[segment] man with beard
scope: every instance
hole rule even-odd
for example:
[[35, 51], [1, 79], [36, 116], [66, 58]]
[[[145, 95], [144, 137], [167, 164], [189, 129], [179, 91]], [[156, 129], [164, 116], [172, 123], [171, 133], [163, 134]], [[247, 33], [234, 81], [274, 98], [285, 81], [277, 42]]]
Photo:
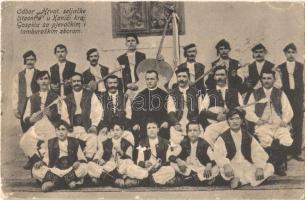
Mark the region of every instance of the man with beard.
[[166, 106], [166, 104], [168, 93], [158, 87], [158, 72], [153, 70], [146, 71], [145, 77], [147, 88], [141, 91], [134, 99], [132, 105], [132, 113], [133, 131], [139, 133], [137, 132], [141, 132], [141, 134], [135, 134], [138, 139], [144, 138], [146, 135], [146, 127], [145, 129], [147, 119], [154, 118], [156, 119], [160, 128], [160, 136], [166, 139], [169, 139], [168, 120]]
[[[238, 72], [239, 75], [244, 79], [243, 88], [241, 92], [246, 94], [244, 100], [245, 105], [248, 101], [250, 96], [254, 89], [257, 89], [262, 86], [260, 84], [259, 78], [262, 72], [262, 71], [269, 70], [274, 70], [274, 64], [265, 59], [266, 53], [267, 55], [267, 50], [265, 46], [261, 43], [256, 45], [252, 48], [252, 56], [255, 60], [254, 62], [250, 64], [247, 68], [241, 68]], [[276, 87], [281, 88], [280, 75], [279, 77], [276, 73], [276, 78], [277, 82], [275, 84]]]
[[[23, 151], [28, 158], [29, 156], [29, 161], [24, 168], [29, 170], [35, 162], [39, 160], [40, 154], [39, 149], [41, 144], [51, 138], [56, 136], [54, 132], [54, 126], [56, 126], [58, 122], [61, 118], [60, 112], [61, 108], [61, 99], [57, 102], [55, 101], [59, 99], [58, 95], [52, 91], [49, 90], [50, 82], [50, 77], [48, 71], [40, 71], [37, 75], [36, 80], [39, 86], [39, 92], [35, 93], [29, 98], [23, 118], [24, 122], [29, 128], [21, 138], [20, 142], [20, 146]], [[52, 102], [56, 103], [54, 105], [50, 106]]]
[[286, 176], [285, 165], [288, 148], [292, 145], [293, 140], [291, 136], [290, 130], [291, 128], [289, 124], [294, 114], [288, 99], [285, 93], [281, 90], [275, 87], [274, 88], [275, 76], [275, 72], [271, 70], [269, 71], [263, 71], [261, 77], [261, 81], [262, 87], [254, 90], [249, 99], [249, 104], [260, 100], [263, 98], [267, 98], [269, 101], [266, 103], [260, 103], [250, 106], [246, 110], [247, 112], [246, 119], [254, 123], [255, 123], [255, 133], [261, 145], [266, 151], [270, 157], [270, 161], [274, 164], [275, 168], [275, 173], [281, 176]]
[[66, 46], [65, 47], [63, 44], [59, 44], [54, 47], [54, 52], [59, 62], [50, 67], [51, 79], [51, 88], [57, 93], [62, 96], [71, 93], [72, 89], [72, 88], [68, 82], [74, 72], [75, 72], [76, 64], [67, 60], [66, 57], [68, 53]]
[[[240, 63], [236, 60], [229, 57], [229, 53], [231, 50], [230, 44], [224, 39], [222, 39], [216, 44], [217, 56], [220, 56], [217, 60], [212, 63], [212, 67], [215, 66], [225, 66], [225, 67], [228, 72], [228, 85], [232, 88], [239, 90], [241, 89], [242, 79], [237, 75], [237, 71], [240, 67]], [[208, 90], [211, 89], [215, 89], [216, 85], [214, 78], [214, 73], [212, 72], [208, 77], [205, 83]]]
[[69, 136], [79, 139], [83, 148], [87, 160], [92, 160], [93, 157], [97, 150], [97, 127], [100, 121], [102, 116], [102, 112], [101, 108], [100, 103], [96, 95], [92, 92], [88, 90], [83, 89], [82, 85], [83, 83], [83, 79], [81, 74], [76, 72], [71, 76], [72, 88], [72, 92], [64, 99], [66, 107], [61, 109], [67, 111], [66, 116], [67, 114], [70, 121], [71, 128]]
[[289, 100], [293, 110], [294, 114], [292, 121], [292, 125], [294, 133], [294, 141], [292, 147], [292, 154], [295, 159], [299, 161], [304, 161], [305, 159], [304, 155], [305, 154], [301, 155], [302, 151], [302, 145], [303, 139], [302, 135], [304, 112], [303, 113], [304, 93], [303, 68], [303, 64], [295, 60], [295, 56], [297, 52], [296, 46], [292, 43], [289, 43], [283, 50], [285, 54], [287, 61], [277, 67], [280, 69], [283, 86], [283, 90], [287, 96]]
[[[125, 95], [122, 91], [118, 89], [119, 83], [119, 78], [114, 75], [110, 75], [105, 81], [106, 91], [98, 95], [99, 100], [101, 104], [101, 109], [102, 117], [100, 122], [98, 126], [99, 133], [98, 138], [98, 146], [100, 151], [100, 147], [105, 140], [113, 137], [109, 128], [114, 119], [118, 120], [126, 127], [131, 127], [131, 117], [132, 113], [131, 108], [131, 104], [130, 100], [127, 95]], [[133, 146], [135, 143], [134, 138], [131, 132], [127, 129], [123, 131], [123, 135], [122, 137], [129, 141]]]
[[168, 98], [167, 107], [169, 121], [171, 126], [170, 129], [170, 139], [172, 143], [179, 144], [182, 140], [186, 134], [186, 126], [189, 121], [197, 121], [199, 113], [199, 106], [202, 100], [202, 96], [195, 86], [189, 86], [189, 70], [186, 68], [180, 68], [175, 71], [177, 78], [177, 86], [172, 89]]
[[[183, 63], [178, 66], [177, 68], [188, 68], [190, 73], [190, 81], [193, 83], [201, 76], [204, 74], [205, 67], [203, 64], [196, 61], [197, 49], [195, 44], [194, 43], [190, 43], [192, 44], [187, 45], [183, 48], [184, 50], [184, 57], [186, 57], [186, 62]], [[195, 84], [197, 89], [201, 91], [202, 94], [205, 94], [204, 78], [202, 78]]]
[[146, 55], [144, 53], [137, 51], [137, 45], [139, 44], [139, 40], [136, 34], [130, 33], [131, 34], [127, 34], [125, 38], [126, 40], [125, 44], [127, 48], [127, 52], [119, 56], [117, 59], [119, 65], [122, 69], [122, 72], [120, 73], [122, 78], [122, 82], [123, 86], [122, 86], [124, 93], [125, 93], [127, 89], [135, 90], [139, 89], [138, 88], [135, 84], [139, 79], [136, 73], [136, 70], [140, 62], [146, 59]]
[[219, 66], [215, 68], [214, 79], [216, 83], [216, 89], [209, 90], [207, 94], [204, 98], [202, 102], [201, 109], [203, 119], [207, 119], [206, 124], [206, 129], [204, 137], [211, 145], [213, 147], [216, 140], [219, 136], [225, 129], [229, 128], [226, 119], [226, 112], [230, 109], [232, 109], [243, 105], [243, 101], [242, 97], [238, 91], [228, 85], [228, 72], [224, 66]]
[[231, 188], [235, 189], [241, 185], [249, 184], [254, 187], [260, 184], [269, 177], [273, 175], [274, 169], [271, 163], [267, 163], [268, 159], [268, 155], [260, 145], [255, 138], [251, 136], [249, 132], [241, 127], [241, 125], [244, 119], [244, 114], [237, 109], [233, 109], [228, 112], [226, 116], [228, 123], [230, 128], [224, 131], [221, 135], [217, 140], [215, 144], [214, 151], [214, 157], [217, 164], [220, 170], [220, 173], [224, 180], [230, 181]]
[[13, 106], [13, 111], [16, 118], [20, 120], [21, 127], [23, 132], [27, 132], [26, 131], [29, 127], [26, 126], [23, 120], [23, 116], [25, 111], [27, 102], [29, 98], [32, 94], [34, 94], [39, 91], [39, 86], [36, 81], [36, 78], [39, 70], [35, 68], [36, 58], [36, 54], [31, 50], [23, 54], [23, 58], [25, 67], [25, 69], [21, 71], [14, 77], [13, 84], [13, 96], [12, 100]]
[[105, 89], [104, 81], [102, 81], [97, 84], [96, 80], [97, 81], [98, 81], [105, 77], [109, 72], [109, 68], [100, 64], [99, 63], [99, 53], [97, 49], [96, 48], [92, 48], [87, 51], [87, 60], [88, 60], [90, 64], [89, 68], [85, 71], [83, 73], [84, 80], [84, 84], [89, 84], [93, 90], [93, 91], [98, 92], [103, 92], [107, 89]]

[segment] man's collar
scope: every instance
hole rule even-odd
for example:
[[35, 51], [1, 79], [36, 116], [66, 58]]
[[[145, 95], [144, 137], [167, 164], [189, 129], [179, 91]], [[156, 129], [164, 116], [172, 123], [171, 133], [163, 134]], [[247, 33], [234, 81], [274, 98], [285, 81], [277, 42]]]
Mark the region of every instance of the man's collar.
[[223, 87], [219, 87], [221, 86], [216, 85], [216, 90], [227, 90], [228, 88], [228, 84], [227, 84]]
[[99, 63], [95, 66], [92, 66], [90, 63], [89, 68], [92, 69], [92, 68], [95, 69], [100, 68], [100, 64]]
[[178, 86], [179, 91], [182, 92], [187, 91], [189, 89], [189, 85], [188, 85], [184, 88], [180, 88], [182, 87]]
[[152, 139], [148, 137], [148, 139], [149, 143], [156, 144], [160, 143], [159, 142], [158, 135], [156, 138]]
[[287, 60], [286, 63], [289, 64], [295, 64], [295, 61], [290, 62], [290, 61]]
[[118, 89], [115, 93], [111, 93], [108, 91], [109, 96], [114, 96], [118, 95]]
[[157, 86], [154, 88], [146, 88], [150, 91], [153, 91], [157, 89], [159, 87]]
[[75, 93], [80, 94], [83, 92], [83, 89], [79, 90], [81, 91], [77, 91], [73, 90], [74, 95]]
[[266, 93], [267, 92], [271, 92], [273, 88], [272, 86], [270, 89], [265, 89], [267, 88], [263, 87], [264, 92]]
[[265, 58], [264, 60], [260, 62], [255, 60], [256, 65], [257, 64], [261, 64], [262, 65], [266, 62]]

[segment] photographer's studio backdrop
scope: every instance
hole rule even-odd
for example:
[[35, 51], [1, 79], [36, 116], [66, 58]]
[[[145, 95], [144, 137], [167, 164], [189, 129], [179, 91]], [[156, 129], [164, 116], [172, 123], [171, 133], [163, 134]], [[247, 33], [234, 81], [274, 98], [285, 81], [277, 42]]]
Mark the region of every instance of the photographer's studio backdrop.
[[[125, 29], [130, 30], [135, 29], [142, 33], [138, 48], [146, 54], [148, 58], [155, 58], [161, 38], [160, 31], [161, 21], [152, 21], [151, 15], [160, 16], [157, 5], [142, 2], [131, 5], [106, 2], [2, 2], [2, 30], [1, 34], [2, 50], [2, 149], [4, 159], [14, 155], [14, 151], [11, 147], [6, 135], [15, 135], [21, 132], [18, 121], [13, 117], [11, 101], [12, 95], [12, 80], [15, 74], [24, 68], [22, 54], [29, 50], [33, 50], [37, 56], [36, 68], [47, 69], [57, 61], [53, 51], [55, 45], [62, 43], [68, 47], [68, 59], [76, 63], [78, 72], [83, 72], [89, 65], [86, 59], [86, 51], [91, 48], [97, 48], [100, 52], [100, 63], [113, 69], [116, 61], [116, 57], [124, 53], [125, 40], [122, 36]], [[230, 56], [241, 61], [241, 64], [252, 61], [251, 47], [260, 42], [267, 46], [268, 52], [267, 59], [277, 64], [282, 63], [285, 59], [282, 49], [287, 43], [294, 42], [298, 48], [297, 60], [303, 62], [304, 32], [304, 8], [302, 3], [278, 3], [196, 2], [180, 2], [178, 7], [182, 25], [180, 40], [182, 46], [191, 43], [197, 44], [198, 48], [197, 60], [205, 64], [208, 69], [212, 61], [216, 59], [215, 43], [224, 38], [230, 42], [232, 48]], [[162, 54], [168, 63], [172, 63], [173, 58], [172, 45], [172, 36], [170, 35], [165, 38]], [[68, 26], [73, 27], [65, 31], [62, 27], [58, 27], [58, 23], [52, 24], [56, 21], [61, 22], [70, 21]], [[37, 34], [29, 34], [32, 29], [42, 31]], [[43, 18], [45, 25], [42, 21], [38, 26], [35, 21]], [[134, 22], [129, 22], [123, 17], [130, 17]], [[13, 146], [18, 148], [18, 137]], [[181, 63], [185, 59], [181, 51]]]

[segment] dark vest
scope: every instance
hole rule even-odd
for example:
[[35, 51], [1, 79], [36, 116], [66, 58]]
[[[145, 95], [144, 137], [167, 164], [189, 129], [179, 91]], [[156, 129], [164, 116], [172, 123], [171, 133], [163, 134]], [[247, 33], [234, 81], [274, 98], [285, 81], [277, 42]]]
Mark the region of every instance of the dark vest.
[[[242, 136], [241, 147], [241, 151], [246, 160], [247, 160], [251, 163], [253, 163], [252, 160], [251, 152], [252, 136], [249, 135], [246, 131], [242, 130]], [[227, 158], [231, 161], [234, 157], [236, 153], [236, 147], [232, 136], [230, 132], [230, 129], [229, 129], [225, 131], [221, 136], [225, 144], [225, 145], [227, 152]]]
[[[27, 99], [26, 92], [27, 94], [26, 88], [27, 90], [26, 84], [26, 80], [25, 76], [26, 70], [22, 70], [22, 71], [18, 73], [19, 82], [18, 89], [18, 111], [23, 115], [25, 111]], [[31, 91], [33, 95], [39, 91], [39, 86], [36, 81], [36, 78], [38, 71], [37, 69], [34, 69], [34, 72], [33, 77], [31, 83]]]
[[[300, 62], [295, 62], [295, 69], [293, 74], [295, 82], [295, 90], [297, 90], [301, 92], [300, 96], [301, 95], [303, 95], [304, 88], [303, 77], [303, 64], [299, 63]], [[281, 73], [283, 88], [284, 91], [289, 90], [290, 90], [289, 80], [288, 75], [287, 64], [286, 62], [280, 65], [279, 64], [279, 68], [281, 72]]]
[[[200, 162], [201, 164], [206, 165], [207, 163], [211, 163], [211, 161], [208, 155], [207, 156], [207, 151], [210, 146], [208, 142], [201, 138], [198, 138], [198, 140], [196, 152], [196, 156]], [[183, 160], [185, 160], [190, 156], [191, 152], [191, 142], [188, 137], [185, 137], [180, 144], [182, 149], [178, 157], [182, 159]]]
[[[161, 159], [163, 165], [164, 164], [166, 163], [166, 156], [169, 146], [169, 141], [160, 137], [158, 137], [158, 139], [159, 143], [156, 146], [156, 154], [158, 155], [154, 155], [158, 158]], [[149, 148], [150, 146], [148, 137], [147, 136], [144, 140], [140, 141], [139, 145], [143, 147]], [[151, 150], [149, 149], [145, 151], [144, 152], [144, 161], [145, 161], [149, 160], [152, 155], [151, 154]]]
[[[103, 142], [103, 149], [104, 151], [102, 157], [103, 160], [108, 161], [110, 160], [112, 154], [112, 150], [113, 146], [112, 139], [107, 139], [107, 140]], [[126, 139], [122, 138], [121, 141], [120, 145], [122, 152], [123, 150], [124, 155], [125, 155], [126, 152], [129, 147], [133, 145], [128, 141]], [[131, 159], [131, 158], [124, 156], [123, 156], [122, 155], [121, 159], [127, 158]]]
[[[104, 92], [100, 95], [97, 95], [99, 99], [102, 104], [104, 111], [104, 116], [103, 120], [105, 124], [109, 124], [113, 119], [113, 118], [117, 118], [121, 120], [125, 120], [125, 116], [126, 114], [125, 110], [127, 99], [128, 97], [124, 95], [122, 91], [120, 89], [118, 92], [116, 104], [117, 105], [113, 105], [111, 96], [109, 95], [108, 91]], [[114, 106], [116, 108], [114, 113]]]
[[[186, 91], [187, 97], [187, 102], [186, 102], [188, 110], [187, 117], [187, 118], [189, 121], [193, 120], [197, 120], [199, 112], [198, 103], [198, 90], [194, 87], [190, 86], [188, 90]], [[175, 103], [176, 113], [175, 111], [175, 116], [178, 120], [179, 122], [181, 119], [183, 114], [184, 100], [183, 93], [181, 92], [180, 91], [178, 87], [175, 88], [174, 87], [170, 94], [172, 97]]]
[[[59, 147], [59, 142], [57, 137], [55, 138], [53, 138], [48, 141], [49, 162], [49, 165], [47, 165], [51, 168], [53, 168], [60, 158], [59, 159], [60, 154]], [[73, 138], [71, 137], [67, 137], [68, 143], [67, 147], [68, 149], [68, 166], [72, 166], [74, 162], [78, 161], [78, 158], [77, 153], [80, 145], [78, 139]]]
[[[91, 101], [93, 93], [87, 90], [83, 89], [83, 91], [80, 103], [81, 111], [82, 124], [83, 126], [86, 130], [90, 128], [91, 124], [90, 114], [91, 112]], [[73, 121], [74, 121], [73, 119], [75, 115], [76, 108], [76, 104], [74, 94], [73, 92], [69, 94], [65, 100], [67, 106], [70, 122], [72, 127], [74, 126]]]
[[[260, 75], [262, 74], [259, 74], [257, 69], [256, 62], [251, 63], [248, 67], [249, 76], [248, 79], [250, 79], [254, 86], [255, 85], [256, 85], [260, 78]], [[273, 70], [274, 64], [266, 60], [262, 68], [261, 73], [264, 71]]]
[[238, 91], [236, 89], [230, 88], [226, 90], [225, 95], [225, 100], [223, 100], [223, 98], [221, 94], [221, 92], [219, 92], [215, 89], [212, 89], [208, 91], [209, 99], [210, 99], [210, 103], [209, 107], [216, 107], [214, 106], [224, 107], [224, 105], [226, 105], [228, 109], [232, 109], [238, 106], [240, 106], [239, 101], [238, 95]]
[[134, 72], [131, 72], [130, 66], [128, 58], [127, 53], [124, 54], [118, 57], [117, 59], [120, 65], [123, 65], [124, 67], [122, 71], [124, 88], [124, 91], [126, 91], [127, 84], [132, 82], [132, 78], [131, 73], [134, 73], [134, 76], [136, 80], [133, 80], [137, 82], [138, 81], [138, 77], [136, 73], [136, 71], [138, 64], [142, 61], [146, 59], [146, 57], [144, 53], [136, 51], [135, 54], [135, 68]]
[[[32, 114], [41, 110], [40, 105], [41, 107], [41, 97], [39, 96], [39, 92], [34, 94], [30, 97], [31, 113]], [[56, 124], [60, 119], [60, 115], [58, 114], [58, 110], [56, 105], [54, 105], [50, 107], [51, 115], [52, 116], [48, 116], [48, 118], [53, 125], [55, 126]], [[55, 93], [51, 91], [49, 91], [46, 98], [45, 106], [47, 106], [52, 103], [52, 102], [58, 98], [58, 95]]]
[[[280, 116], [282, 115], [282, 107], [281, 100], [282, 92], [281, 90], [274, 87], [273, 88], [271, 94], [271, 103], [273, 106], [277, 114]], [[262, 116], [266, 106], [267, 106], [268, 103], [257, 103], [255, 106], [255, 112], [258, 117], [260, 117]], [[256, 102], [257, 101], [261, 99], [266, 97], [264, 92], [263, 87], [253, 91], [253, 95]]]

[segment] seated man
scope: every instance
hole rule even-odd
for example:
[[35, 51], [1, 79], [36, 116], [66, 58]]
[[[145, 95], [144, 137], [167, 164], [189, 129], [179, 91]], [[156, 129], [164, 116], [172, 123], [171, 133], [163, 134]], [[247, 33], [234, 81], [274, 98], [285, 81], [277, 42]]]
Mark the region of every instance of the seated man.
[[216, 88], [208, 90], [207, 94], [204, 98], [202, 102], [201, 109], [201, 115], [203, 119], [207, 119], [206, 124], [207, 126], [203, 137], [211, 144], [212, 148], [214, 144], [219, 135], [225, 130], [229, 128], [228, 123], [227, 125], [225, 113], [230, 109], [243, 105], [243, 101], [242, 97], [238, 91], [228, 85], [228, 72], [224, 66], [219, 66], [214, 69], [214, 79], [216, 84]]
[[213, 154], [212, 150], [208, 142], [198, 136], [200, 136], [200, 127], [199, 123], [195, 122], [189, 122], [186, 128], [187, 132], [187, 136], [184, 139], [180, 144], [181, 148], [181, 152], [179, 154], [175, 159], [175, 163], [172, 163], [172, 165], [178, 173], [182, 174], [185, 178], [190, 180], [189, 183], [196, 184], [208, 180], [207, 184], [210, 185], [214, 182], [215, 178], [219, 173], [218, 167], [216, 165]]
[[69, 188], [74, 189], [79, 185], [83, 185], [83, 179], [87, 173], [86, 166], [86, 159], [82, 151], [79, 143], [77, 139], [68, 136], [68, 129], [69, 125], [64, 121], [60, 121], [56, 127], [56, 133], [57, 137], [50, 139], [47, 146], [46, 153], [42, 160], [35, 163], [32, 172], [34, 178], [38, 180], [43, 184], [41, 188], [43, 192], [47, 192], [52, 190], [60, 186], [65, 184], [69, 186]]
[[260, 101], [261, 99], [266, 98], [270, 100], [266, 103], [258, 103], [254, 105], [247, 108], [247, 112], [246, 119], [256, 124], [255, 129], [255, 134], [263, 148], [265, 148], [270, 157], [271, 162], [275, 165], [275, 173], [282, 176], [286, 176], [285, 169], [285, 164], [286, 158], [288, 151], [288, 147], [292, 146], [293, 140], [290, 131], [291, 128], [289, 124], [294, 114], [292, 108], [288, 99], [285, 93], [281, 90], [274, 87], [275, 77], [275, 72], [270, 70], [264, 70], [260, 78], [263, 87], [256, 90], [252, 93], [249, 99], [249, 103]]
[[214, 147], [214, 157], [217, 164], [220, 169], [220, 173], [224, 180], [230, 181], [232, 190], [241, 185], [244, 185], [250, 183], [252, 187], [260, 185], [265, 179], [272, 175], [274, 171], [273, 164], [267, 163], [268, 155], [260, 145], [255, 138], [252, 137], [246, 130], [241, 128], [242, 121], [244, 120], [244, 114], [237, 109], [233, 109], [228, 112], [226, 116], [230, 128], [225, 131], [217, 140]]
[[[74, 137], [80, 140], [86, 157], [89, 162], [92, 159], [97, 150], [97, 126], [100, 121], [102, 116], [100, 103], [97, 97], [93, 92], [83, 89], [82, 82], [83, 84], [83, 79], [81, 74], [75, 72], [71, 77], [72, 85], [72, 93], [68, 94], [63, 105], [62, 111], [66, 111], [65, 115], [68, 116], [64, 118], [69, 118], [72, 128], [73, 132], [70, 133], [69, 136]], [[62, 112], [62, 117], [64, 114]]]
[[112, 184], [121, 187], [137, 185], [138, 183], [137, 179], [142, 179], [148, 177], [148, 172], [140, 167], [134, 164], [132, 157], [133, 146], [129, 141], [122, 137], [124, 131], [124, 127], [123, 122], [119, 121], [118, 119], [114, 119], [110, 126], [110, 130], [114, 136], [111, 138], [109, 138], [102, 143], [102, 145], [96, 154], [93, 161], [89, 162], [88, 167], [88, 173], [92, 180], [94, 184], [98, 184], [100, 182], [107, 185]]
[[25, 155], [29, 157], [29, 161], [24, 168], [27, 169], [31, 169], [33, 165], [39, 158], [40, 154], [37, 150], [37, 146], [50, 139], [56, 136], [54, 132], [54, 127], [58, 122], [61, 118], [60, 111], [60, 104], [58, 100], [59, 98], [57, 94], [49, 90], [50, 84], [50, 77], [48, 71], [39, 71], [36, 76], [36, 80], [39, 86], [39, 91], [31, 96], [27, 102], [26, 108], [23, 118], [24, 122], [29, 129], [23, 135], [20, 140], [20, 146], [23, 151]]
[[189, 81], [190, 77], [188, 68], [180, 68], [175, 71], [177, 78], [177, 85], [172, 90], [169, 95], [167, 104], [168, 118], [171, 126], [170, 129], [170, 139], [173, 143], [178, 144], [181, 142], [186, 134], [186, 126], [189, 121], [198, 120], [199, 110], [199, 106], [202, 100], [202, 97], [199, 91], [195, 86], [191, 86]]
[[149, 183], [153, 185], [155, 184], [162, 185], [173, 185], [177, 184], [178, 180], [175, 176], [175, 172], [174, 168], [170, 166], [170, 159], [178, 155], [179, 149], [176, 147], [171, 147], [169, 141], [159, 136], [158, 135], [159, 131], [158, 122], [152, 119], [148, 119], [146, 127], [147, 131], [147, 137], [141, 140], [139, 144], [138, 151], [138, 159], [137, 163], [151, 175], [148, 180]]

